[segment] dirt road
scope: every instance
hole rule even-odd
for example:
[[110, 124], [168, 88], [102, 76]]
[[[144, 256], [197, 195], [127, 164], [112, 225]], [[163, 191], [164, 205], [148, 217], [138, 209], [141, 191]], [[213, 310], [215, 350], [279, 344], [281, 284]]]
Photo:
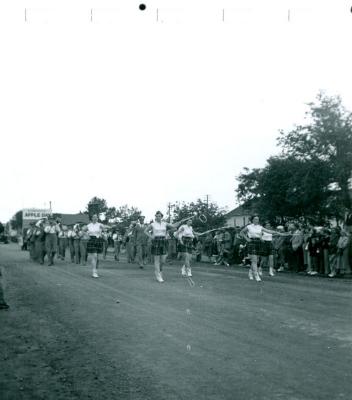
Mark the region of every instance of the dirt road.
[[151, 265], [141, 271], [136, 265], [117, 263], [111, 259], [101, 262], [100, 279], [91, 279], [90, 268], [60, 261], [51, 267], [39, 265], [28, 261], [28, 253], [19, 251], [17, 245], [0, 245], [0, 263], [9, 311], [0, 311], [0, 400], [41, 399], [45, 400], [58, 399], [177, 399], [294, 400], [351, 399], [352, 387], [352, 280], [308, 277], [285, 273], [259, 283], [248, 280], [246, 269], [240, 267], [224, 268], [199, 263], [193, 268], [195, 287], [191, 286], [186, 279], [180, 277], [179, 265], [168, 265], [165, 271], [166, 283], [158, 284], [154, 279]]

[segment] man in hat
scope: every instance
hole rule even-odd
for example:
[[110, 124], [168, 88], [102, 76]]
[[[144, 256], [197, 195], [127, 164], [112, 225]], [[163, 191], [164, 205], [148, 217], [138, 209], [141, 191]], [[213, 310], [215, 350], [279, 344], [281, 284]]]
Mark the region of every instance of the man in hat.
[[60, 229], [53, 216], [49, 216], [48, 221], [45, 225], [44, 230], [45, 234], [45, 247], [48, 258], [48, 266], [52, 266], [54, 263], [54, 258], [57, 251], [58, 239], [58, 235], [60, 231]]

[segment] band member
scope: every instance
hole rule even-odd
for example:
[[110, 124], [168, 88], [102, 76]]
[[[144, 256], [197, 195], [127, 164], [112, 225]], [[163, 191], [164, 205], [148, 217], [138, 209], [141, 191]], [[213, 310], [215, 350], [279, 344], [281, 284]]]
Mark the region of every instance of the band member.
[[88, 256], [87, 249], [88, 242], [90, 238], [89, 234], [88, 233], [88, 229], [87, 225], [83, 225], [80, 230], [79, 232], [80, 242], [80, 255], [81, 263], [84, 265], [86, 265]]
[[36, 227], [34, 234], [35, 238], [35, 251], [34, 260], [39, 262], [40, 264], [44, 264], [45, 250], [45, 237], [44, 226], [44, 222], [45, 221], [41, 220], [37, 222]]
[[65, 225], [61, 225], [61, 228], [59, 233], [58, 234], [59, 253], [59, 257], [61, 260], [65, 260], [66, 250], [68, 244], [67, 231], [67, 226]]
[[136, 247], [136, 254], [137, 262], [140, 268], [143, 269], [144, 265], [146, 265], [146, 255], [147, 251], [146, 250], [148, 237], [145, 233], [146, 224], [145, 226], [144, 221], [144, 216], [140, 216], [134, 228], [134, 239]]
[[74, 259], [76, 264], [80, 264], [80, 226], [79, 224], [75, 224], [73, 228], [72, 238], [73, 242], [74, 254]]
[[74, 242], [74, 238], [75, 234], [74, 231], [73, 224], [72, 224], [68, 226], [68, 230], [67, 235], [68, 245], [70, 252], [71, 263], [74, 263], [75, 261], [75, 255]]
[[91, 220], [92, 222], [87, 225], [88, 230], [88, 234], [90, 238], [87, 245], [87, 252], [91, 254], [92, 264], [93, 269], [92, 274], [92, 278], [98, 278], [99, 276], [97, 272], [98, 268], [99, 260], [98, 255], [102, 253], [103, 251], [104, 239], [102, 238], [102, 234], [104, 227], [104, 225], [98, 222], [98, 215], [94, 214]]
[[55, 220], [53, 216], [49, 216], [48, 221], [44, 228], [45, 234], [45, 243], [46, 253], [48, 257], [48, 266], [52, 266], [54, 263], [54, 258], [57, 251], [58, 239], [58, 234], [60, 231], [60, 229]]
[[184, 277], [192, 277], [191, 264], [192, 255], [193, 249], [193, 241], [196, 234], [193, 230], [192, 223], [192, 219], [188, 219], [186, 223], [179, 228], [177, 232], [177, 236], [180, 242], [180, 246], [179, 249], [182, 254], [183, 252], [185, 264], [181, 267], [181, 275]]
[[166, 235], [167, 229], [173, 229], [177, 227], [179, 223], [172, 224], [162, 221], [163, 215], [160, 211], [157, 211], [155, 215], [155, 222], [152, 223], [145, 228], [145, 232], [148, 237], [152, 239], [152, 246], [151, 251], [154, 258], [155, 275], [158, 282], [162, 283], [164, 281], [162, 273], [163, 266], [165, 263], [167, 255], [166, 248]]
[[29, 251], [30, 259], [33, 260], [35, 259], [35, 237], [36, 239], [35, 233], [36, 229], [35, 224], [34, 222], [30, 222], [30, 227], [27, 231], [27, 246]]
[[104, 240], [103, 245], [103, 258], [106, 259], [107, 252], [109, 243], [109, 235], [108, 231], [106, 227], [104, 227], [102, 234], [102, 239]]
[[134, 232], [135, 223], [131, 223], [125, 234], [125, 242], [127, 257], [127, 262], [129, 263], [133, 263], [135, 258], [135, 240], [133, 232]]
[[121, 245], [123, 241], [123, 238], [119, 231], [115, 231], [115, 232], [112, 237], [114, 244], [114, 259], [117, 261], [119, 261], [119, 257], [121, 249]]

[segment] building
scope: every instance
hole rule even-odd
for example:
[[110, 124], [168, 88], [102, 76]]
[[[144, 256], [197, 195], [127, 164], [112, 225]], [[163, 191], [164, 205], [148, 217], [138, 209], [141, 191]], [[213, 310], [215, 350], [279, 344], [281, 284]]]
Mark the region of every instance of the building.
[[249, 219], [253, 214], [253, 210], [246, 208], [242, 206], [238, 206], [238, 207], [229, 212], [229, 213], [225, 214], [226, 222], [226, 226], [231, 227], [237, 227], [235, 226], [243, 227], [249, 223]]
[[53, 215], [56, 219], [58, 216], [61, 220], [62, 225], [72, 225], [80, 223], [81, 224], [87, 224], [90, 222], [89, 217], [88, 215], [83, 213], [73, 214], [53, 213]]

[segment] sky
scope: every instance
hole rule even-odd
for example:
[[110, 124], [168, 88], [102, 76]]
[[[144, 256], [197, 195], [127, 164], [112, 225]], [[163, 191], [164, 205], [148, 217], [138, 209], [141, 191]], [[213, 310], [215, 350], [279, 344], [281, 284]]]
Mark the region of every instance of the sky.
[[24, 1], [1, 0], [0, 5], [0, 103], [1, 171], [0, 221], [6, 222], [21, 208], [48, 208], [51, 201], [53, 212], [72, 213], [84, 210], [93, 195], [106, 199], [109, 206], [118, 207], [125, 204], [139, 208], [149, 220], [157, 210], [166, 211], [168, 202], [184, 201], [191, 202], [209, 195], [210, 200], [229, 210], [236, 207], [236, 178], [244, 168], [264, 168], [267, 158], [280, 152], [275, 142], [280, 129], [287, 131], [303, 120], [307, 103], [314, 100], [320, 89], [331, 95], [340, 95], [346, 107], [352, 111], [351, 72], [352, 2], [333, 0], [221, 1], [145, 0], [146, 10], [139, 10], [139, 1], [100, 0]]

